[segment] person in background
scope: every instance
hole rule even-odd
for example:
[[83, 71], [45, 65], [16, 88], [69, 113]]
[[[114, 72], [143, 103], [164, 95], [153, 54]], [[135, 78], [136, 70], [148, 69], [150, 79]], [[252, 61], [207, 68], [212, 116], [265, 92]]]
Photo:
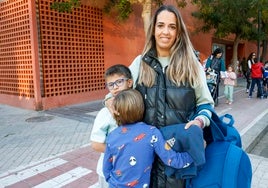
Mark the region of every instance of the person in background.
[[250, 54], [247, 59], [247, 68], [248, 66], [247, 78], [246, 76], [247, 80], [246, 93], [250, 92], [249, 91], [249, 90], [251, 83], [251, 67], [254, 62], [254, 58], [256, 57], [256, 53], [254, 52], [250, 53]]
[[263, 99], [263, 92], [262, 85], [263, 69], [263, 65], [262, 63], [257, 61], [257, 58], [254, 58], [253, 64], [251, 64], [251, 77], [252, 81], [249, 92], [249, 98], [252, 98], [252, 93], [254, 89], [256, 83], [257, 85], [258, 90], [257, 95], [259, 95], [260, 98]]
[[242, 74], [243, 72], [244, 78], [245, 78], [247, 83], [246, 88], [246, 93], [250, 92], [249, 91], [250, 83], [251, 83], [250, 70], [249, 68], [247, 59], [244, 57], [243, 58], [241, 62]]
[[[91, 147], [96, 151], [101, 153], [97, 166], [97, 173], [99, 176], [99, 188], [107, 188], [109, 187], [104, 177], [102, 170], [103, 159], [106, 143], [107, 135], [113, 130], [117, 127], [116, 121], [115, 120], [107, 107], [105, 107], [100, 110], [95, 119], [92, 130], [90, 140], [91, 138]], [[106, 70], [105, 74], [106, 86], [112, 96], [116, 96], [120, 91], [127, 89], [132, 88], [133, 82], [130, 70], [124, 65], [118, 64], [113, 66], [112, 66]]]
[[[197, 111], [198, 106], [206, 104], [213, 108], [214, 102], [206, 84], [206, 79], [204, 70], [201, 64], [197, 59], [184, 22], [177, 8], [171, 5], [162, 5], [156, 11], [148, 28], [145, 45], [142, 54], [137, 56], [129, 67], [131, 71], [135, 85], [134, 87], [141, 93], [145, 104], [144, 122], [158, 128], [165, 127], [172, 124], [186, 123], [186, 130], [191, 126], [198, 126], [202, 128], [210, 125], [210, 121], [206, 116], [200, 115], [201, 111]], [[168, 176], [164, 173], [165, 169], [163, 162], [156, 156], [151, 174], [150, 188], [183, 188], [185, 184], [184, 180]], [[201, 110], [211, 115], [210, 111], [206, 109]]]
[[263, 91], [264, 89], [263, 94], [264, 98], [267, 98], [268, 86], [268, 61], [266, 61], [264, 66], [263, 73]]
[[223, 52], [221, 48], [216, 48], [213, 52], [211, 56], [207, 59], [206, 68], [207, 69], [211, 69], [215, 71], [215, 74], [216, 72], [218, 76], [217, 79], [217, 83], [218, 87], [216, 87], [216, 94], [214, 98], [214, 101], [216, 101], [219, 95], [219, 85], [221, 76], [221, 72], [226, 72], [225, 63], [222, 58]]
[[142, 122], [145, 107], [142, 96], [137, 90], [130, 89], [122, 91], [117, 95], [114, 98], [113, 102], [115, 111], [113, 115], [119, 127], [108, 135], [106, 148], [103, 163], [103, 172], [107, 182], [109, 183], [109, 188], [126, 187], [134, 187], [147, 188], [150, 184], [150, 174], [155, 154], [156, 153], [166, 165], [176, 168], [187, 168], [193, 161], [192, 157], [186, 152], [177, 153], [171, 149], [171, 146], [164, 139], [160, 131], [155, 127]]
[[246, 80], [249, 75], [248, 73], [249, 71], [248, 64], [246, 59], [244, 56], [241, 61], [241, 67], [242, 73], [245, 79], [246, 77]]
[[229, 65], [226, 73], [226, 77], [224, 79], [224, 94], [226, 99], [226, 103], [230, 105], [232, 104], [233, 100], [233, 93], [235, 82], [235, 81], [237, 77], [235, 73], [234, 71], [233, 73], [233, 69], [232, 66]]

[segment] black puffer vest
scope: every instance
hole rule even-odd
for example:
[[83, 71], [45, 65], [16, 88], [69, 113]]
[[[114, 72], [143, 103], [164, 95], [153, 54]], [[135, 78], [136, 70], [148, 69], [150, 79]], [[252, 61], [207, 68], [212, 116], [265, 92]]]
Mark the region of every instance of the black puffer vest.
[[154, 69], [157, 74], [155, 84], [150, 88], [137, 84], [136, 88], [143, 96], [145, 103], [145, 110], [144, 121], [149, 124], [153, 125], [159, 128], [168, 125], [178, 123], [187, 123], [194, 114], [196, 106], [196, 99], [194, 89], [188, 86], [181, 86], [179, 87], [169, 81], [164, 73], [161, 65], [155, 56], [154, 56], [152, 50], [143, 57], [143, 61], [145, 61], [148, 65]]
[[[145, 108], [144, 121], [148, 124], [156, 126], [158, 128], [173, 124], [180, 123], [185, 123], [189, 121], [194, 114], [196, 107], [196, 99], [194, 89], [188, 86], [181, 86], [179, 87], [169, 81], [163, 71], [162, 67], [160, 63], [155, 56], [153, 51], [150, 51], [143, 57], [143, 61], [147, 63], [147, 64], [154, 69], [157, 75], [153, 87], [149, 88], [139, 84], [137, 84], [136, 89], [142, 94], [145, 104]], [[184, 186], [183, 180], [178, 180], [165, 176], [164, 171], [164, 165], [160, 159], [156, 156], [151, 175], [151, 179], [150, 188], [170, 188], [174, 187], [179, 188]]]

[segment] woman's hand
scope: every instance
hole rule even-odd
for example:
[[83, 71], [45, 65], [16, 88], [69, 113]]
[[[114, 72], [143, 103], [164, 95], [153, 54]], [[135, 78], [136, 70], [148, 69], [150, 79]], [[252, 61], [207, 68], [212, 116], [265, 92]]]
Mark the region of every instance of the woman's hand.
[[[194, 125], [200, 127], [202, 130], [203, 125], [203, 121], [199, 118], [198, 118], [194, 120], [189, 121], [186, 125], [185, 128], [186, 129], [187, 129], [191, 126]], [[208, 147], [207, 146], [207, 144], [205, 140], [203, 140], [204, 148]]]
[[186, 122], [185, 129], [187, 129], [191, 126], [194, 125], [198, 126], [202, 129], [204, 125], [203, 120], [199, 118], [195, 118], [197, 119], [192, 120], [187, 123]]

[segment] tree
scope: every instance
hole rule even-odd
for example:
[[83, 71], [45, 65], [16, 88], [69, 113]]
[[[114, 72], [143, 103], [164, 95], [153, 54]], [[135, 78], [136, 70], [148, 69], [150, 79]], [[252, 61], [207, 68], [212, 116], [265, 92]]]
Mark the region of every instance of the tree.
[[[141, 16], [143, 20], [144, 26], [144, 31], [146, 35], [146, 33], [150, 23], [152, 12], [151, 12], [153, 7], [157, 7], [163, 4], [164, 0], [83, 0], [86, 1], [90, 1], [94, 4], [99, 4], [100, 2], [104, 2], [104, 6], [103, 9], [105, 13], [109, 13], [112, 11], [114, 11], [118, 13], [118, 20], [123, 21], [127, 19], [132, 12], [133, 11], [132, 6], [134, 4], [138, 4], [142, 5], [142, 14]], [[52, 3], [51, 8], [60, 12], [70, 12], [75, 8], [79, 7], [81, 4], [81, 0], [65, 0], [67, 1], [62, 1], [58, 2], [56, 1]], [[177, 5], [180, 7], [185, 7], [187, 3], [186, 0], [176, 0]]]
[[243, 39], [248, 40], [255, 40], [258, 35], [257, 25], [254, 21], [256, 20], [258, 13], [258, 1], [246, 0], [193, 0], [193, 3], [197, 5], [199, 9], [198, 11], [192, 13], [193, 16], [203, 21], [203, 25], [197, 30], [207, 32], [213, 29], [215, 36], [219, 38], [223, 38], [234, 34], [233, 49], [233, 65], [235, 65], [237, 61], [237, 51], [239, 42]]
[[261, 60], [265, 60], [263, 59], [267, 56], [268, 44], [268, 12], [268, 2], [265, 0], [261, 0], [261, 5], [262, 3], [261, 9], [259, 9], [260, 22], [261, 29], [262, 51], [261, 56]]

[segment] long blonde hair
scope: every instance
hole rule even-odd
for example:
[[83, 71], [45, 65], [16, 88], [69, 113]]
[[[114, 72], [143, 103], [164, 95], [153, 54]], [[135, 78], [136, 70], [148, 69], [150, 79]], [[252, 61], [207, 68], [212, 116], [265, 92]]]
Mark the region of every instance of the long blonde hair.
[[[162, 11], [167, 11], [172, 13], [176, 16], [177, 32], [177, 37], [173, 45], [170, 50], [170, 63], [166, 71], [167, 76], [169, 80], [170, 80], [178, 86], [182, 85], [186, 85], [188, 83], [191, 87], [196, 88], [194, 87], [202, 86], [202, 82], [201, 69], [197, 57], [195, 56], [194, 49], [190, 40], [188, 34], [186, 27], [179, 12], [174, 6], [168, 5], [162, 5], [156, 12], [153, 17], [149, 26], [148, 30], [144, 49], [142, 55], [145, 55], [148, 51], [152, 49], [156, 49], [156, 42], [154, 34], [157, 17]], [[142, 83], [148, 87], [152, 87], [154, 83], [156, 74], [154, 70], [148, 65], [142, 61], [141, 63], [138, 83], [140, 84]]]

